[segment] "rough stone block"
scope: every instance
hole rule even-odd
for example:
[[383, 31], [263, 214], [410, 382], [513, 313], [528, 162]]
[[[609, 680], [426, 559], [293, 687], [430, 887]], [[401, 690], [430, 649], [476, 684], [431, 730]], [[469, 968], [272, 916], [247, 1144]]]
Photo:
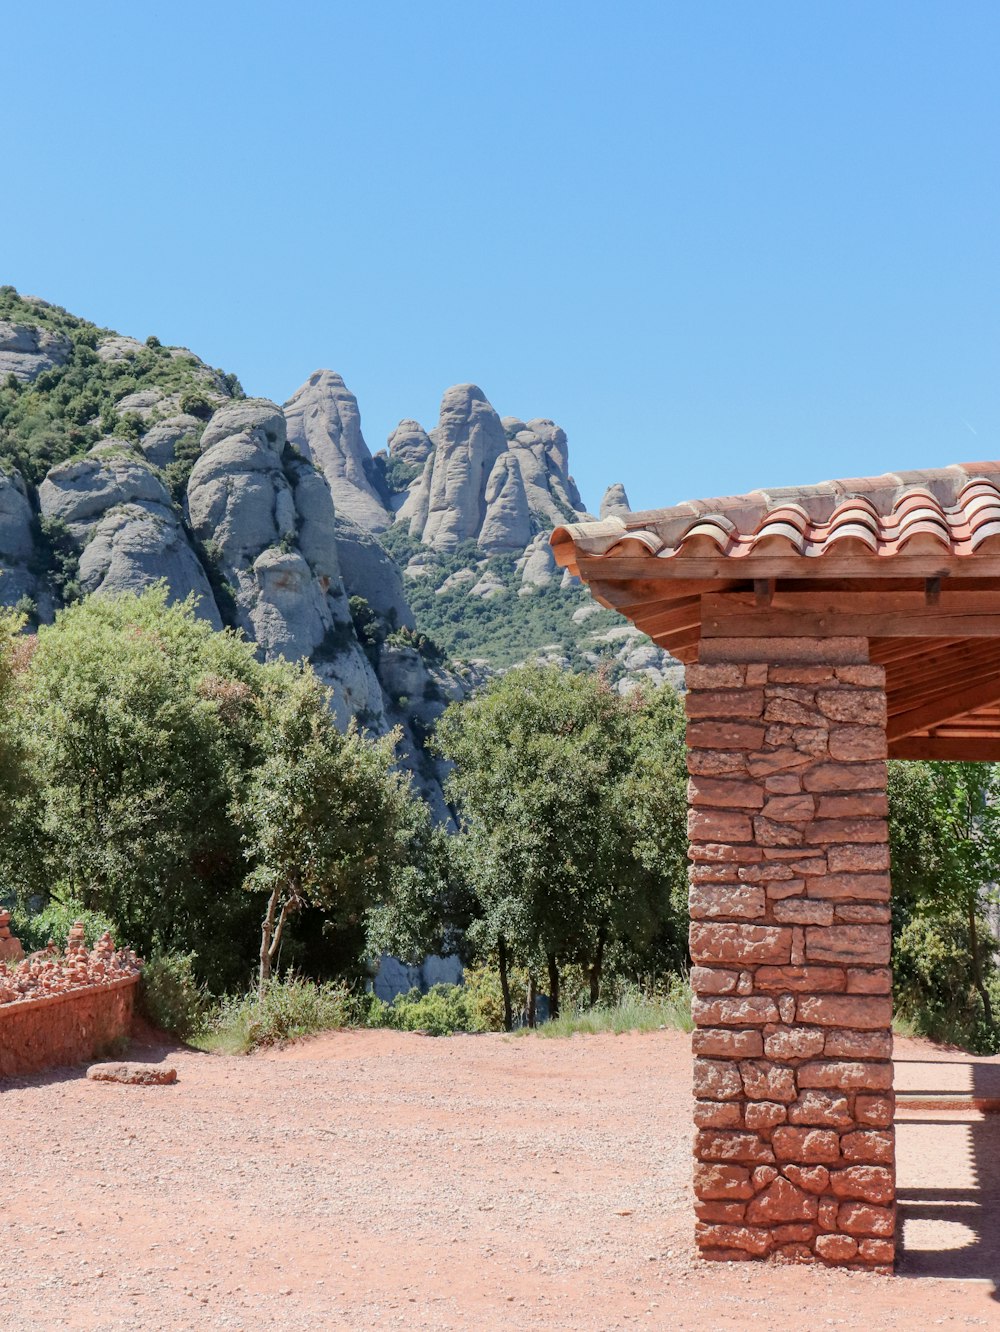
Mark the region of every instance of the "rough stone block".
[[778, 1171], [776, 1167], [771, 1165], [763, 1165], [755, 1168], [752, 1172], [752, 1181], [755, 1191], [759, 1193], [778, 1177]]
[[747, 769], [752, 777], [759, 778], [809, 767], [813, 761], [810, 756], [789, 746], [766, 752], [748, 754], [746, 758]]
[[843, 1129], [852, 1127], [854, 1122], [847, 1097], [837, 1091], [806, 1090], [802, 1092], [796, 1102], [789, 1107], [789, 1121], [794, 1125], [802, 1125]]
[[865, 1031], [888, 1030], [892, 1019], [892, 1000], [883, 996], [826, 994], [822, 995], [802, 995], [798, 998], [796, 1012], [798, 1020], [803, 1023], [843, 1028], [847, 1027]]
[[705, 1162], [752, 1164], [773, 1163], [775, 1157], [771, 1147], [755, 1133], [705, 1129], [697, 1131], [695, 1151], [699, 1160]]
[[859, 1125], [868, 1125], [874, 1127], [888, 1127], [893, 1123], [894, 1111], [894, 1098], [890, 1095], [866, 1095], [860, 1094], [856, 1097], [855, 1106], [855, 1117]]
[[693, 1076], [693, 1089], [696, 1097], [723, 1101], [742, 1099], [743, 1089], [738, 1066], [732, 1062], [696, 1057], [694, 1061]]
[[753, 834], [750, 819], [742, 812], [695, 807], [688, 810], [688, 835], [691, 840], [709, 841], [750, 842], [753, 838]]
[[699, 663], [692, 663], [685, 668], [685, 683], [689, 691], [708, 689], [723, 689], [742, 688], [746, 679], [746, 666], [736, 663], [705, 664]]
[[692, 1016], [698, 1026], [761, 1026], [779, 1021], [779, 1011], [773, 999], [763, 996], [743, 996], [706, 999], [695, 996], [692, 1001]]
[[765, 778], [764, 783], [764, 789], [768, 794], [785, 795], [801, 793], [802, 787], [801, 774], [794, 772], [788, 773], [777, 773]]
[[886, 965], [890, 960], [891, 936], [887, 925], [832, 925], [824, 927], [806, 927], [806, 955], [809, 962], [834, 962], [864, 964], [875, 966]]
[[823, 718], [819, 713], [812, 698], [806, 703], [780, 696], [776, 697], [769, 690], [767, 702], [763, 709], [764, 721], [770, 723], [781, 723], [814, 727], [819, 726], [823, 727]]
[[799, 826], [784, 822], [771, 820], [762, 816], [758, 816], [753, 819], [753, 833], [757, 844], [763, 847], [780, 846], [798, 846], [802, 843], [805, 824]]
[[692, 1032], [692, 1047], [695, 1054], [727, 1058], [758, 1057], [763, 1054], [763, 1036], [759, 1029], [752, 1030], [700, 1028]]
[[769, 1059], [784, 1060], [807, 1058], [823, 1053], [825, 1038], [823, 1032], [807, 1027], [790, 1027], [782, 1026], [773, 1031], [764, 1030], [764, 1050]]
[[688, 849], [688, 858], [692, 861], [700, 863], [722, 863], [747, 864], [758, 863], [763, 860], [763, 852], [761, 848], [750, 845], [735, 845], [723, 842], [706, 842], [691, 844]]
[[856, 1202], [841, 1204], [837, 1216], [837, 1224], [840, 1230], [846, 1233], [855, 1235], [892, 1236], [895, 1231], [895, 1210], [891, 1207], [878, 1207]]
[[848, 1262], [855, 1257], [858, 1247], [857, 1240], [850, 1236], [839, 1234], [822, 1234], [817, 1237], [814, 1244], [815, 1252], [826, 1261], [836, 1263]]
[[735, 992], [739, 976], [738, 971], [706, 966], [693, 966], [690, 973], [691, 988], [695, 993], [723, 995]]
[[799, 793], [786, 795], [771, 795], [762, 809], [762, 815], [767, 818], [781, 822], [804, 823], [811, 819], [815, 812], [814, 798], [808, 794]]
[[804, 839], [807, 844], [852, 843], [862, 844], [873, 843], [884, 843], [888, 841], [888, 827], [885, 818], [869, 819], [815, 819], [806, 830]]
[[[789, 961], [791, 949], [791, 931], [788, 927], [742, 924], [692, 923], [690, 930], [690, 950], [694, 962], [756, 962], [780, 963]], [[877, 927], [842, 927], [864, 929]], [[868, 961], [866, 957], [851, 960]]]
[[895, 1255], [895, 1247], [891, 1240], [868, 1238], [864, 1238], [859, 1241], [858, 1250], [858, 1257], [867, 1263], [882, 1265], [889, 1267], [893, 1264]]
[[687, 769], [690, 775], [746, 774], [747, 769], [745, 756], [740, 751], [721, 751], [702, 749], [688, 749], [687, 754]]
[[841, 1149], [844, 1160], [853, 1163], [867, 1163], [885, 1165], [892, 1165], [894, 1161], [894, 1139], [891, 1133], [868, 1130], [860, 1130], [843, 1135], [841, 1141]]
[[816, 812], [818, 818], [885, 818], [888, 814], [888, 798], [883, 792], [869, 791], [824, 795], [820, 796]]
[[708, 885], [695, 883], [691, 887], [689, 893], [689, 911], [692, 919], [734, 919], [753, 920], [764, 916], [766, 908], [765, 891], [761, 886], [712, 884]]
[[694, 1167], [694, 1188], [697, 1196], [704, 1200], [749, 1200], [754, 1194], [749, 1169], [743, 1166], [722, 1164], [708, 1164], [697, 1160]]
[[840, 1030], [830, 1030], [827, 1035], [824, 1051], [827, 1057], [843, 1057], [851, 1059], [889, 1059], [892, 1054], [892, 1040], [891, 1029], [866, 1031]]
[[829, 1183], [829, 1172], [824, 1165], [804, 1166], [790, 1163], [783, 1166], [783, 1174], [799, 1187], [807, 1192], [818, 1195], [825, 1192]]
[[831, 873], [867, 873], [872, 874], [889, 870], [889, 849], [887, 844], [834, 844], [829, 846], [827, 853], [827, 861]]
[[[811, 878], [807, 888], [808, 895], [818, 899], [832, 901], [837, 904], [878, 903], [888, 902], [890, 895], [890, 877], [883, 873], [825, 873]], [[831, 846], [831, 851], [838, 849]]]
[[832, 904], [826, 901], [810, 899], [793, 900], [775, 902], [772, 906], [773, 919], [779, 923], [793, 923], [803, 925], [813, 925], [824, 926], [834, 923], [834, 909]]
[[843, 1091], [862, 1091], [871, 1092], [888, 1091], [892, 1088], [893, 1069], [890, 1061], [866, 1062], [833, 1059], [813, 1061], [802, 1065], [797, 1069], [797, 1078], [800, 1089], [839, 1089]]
[[889, 924], [891, 920], [891, 911], [889, 907], [878, 904], [868, 903], [845, 903], [836, 905], [835, 912], [835, 920], [840, 923], [874, 923]]
[[764, 689], [693, 689], [689, 686], [685, 698], [686, 713], [689, 718], [727, 720], [740, 720], [760, 717], [764, 709]]
[[755, 751], [759, 750], [763, 747], [765, 730], [763, 725], [748, 723], [703, 720], [689, 723], [687, 727], [687, 743], [695, 749]]
[[177, 1082], [176, 1069], [168, 1066], [133, 1063], [98, 1063], [88, 1067], [86, 1075], [89, 1080], [135, 1085], [171, 1085]]
[[773, 1102], [759, 1101], [747, 1102], [744, 1108], [744, 1121], [747, 1129], [764, 1134], [777, 1125], [785, 1122], [787, 1117], [787, 1109], [785, 1105]]
[[839, 1134], [831, 1130], [801, 1127], [781, 1126], [774, 1130], [771, 1141], [774, 1152], [779, 1161], [806, 1164], [820, 1163], [824, 1164], [835, 1163], [840, 1159]]
[[695, 1208], [695, 1214], [699, 1220], [712, 1223], [726, 1223], [731, 1224], [741, 1222], [745, 1217], [746, 1204], [741, 1202], [702, 1201], [696, 1199]]
[[881, 968], [847, 968], [847, 993], [887, 994], [891, 992], [892, 973], [888, 967]]
[[888, 781], [885, 761], [869, 762], [831, 762], [827, 761], [811, 767], [802, 777], [803, 788], [807, 791], [821, 793], [842, 793], [850, 791], [867, 791], [882, 794]]
[[746, 1097], [752, 1100], [779, 1102], [795, 1101], [797, 1094], [793, 1069], [765, 1061], [757, 1062], [746, 1060], [740, 1062], [739, 1068]]
[[884, 728], [887, 720], [886, 699], [884, 688], [870, 690], [841, 688], [830, 690], [819, 689], [816, 696], [817, 707], [827, 717], [837, 722], [854, 723], [864, 727], [875, 727]]
[[688, 789], [688, 803], [697, 806], [709, 806], [715, 808], [758, 809], [763, 806], [765, 797], [758, 783], [744, 778], [734, 778], [694, 775], [689, 778]]
[[765, 733], [765, 745], [775, 749], [788, 746], [812, 758], [817, 758], [826, 754], [828, 747], [828, 733], [826, 729], [818, 726], [804, 726], [785, 723], [770, 723]]
[[749, 1203], [745, 1217], [751, 1224], [770, 1224], [815, 1219], [817, 1212], [817, 1199], [798, 1187], [785, 1177], [779, 1177]]
[[840, 993], [844, 989], [845, 973], [842, 968], [815, 966], [782, 966], [764, 965], [758, 967], [754, 975], [755, 990], [768, 992], [793, 991], [813, 993], [822, 992]]
[[847, 665], [835, 667], [835, 678], [842, 683], [866, 687], [884, 689], [885, 685], [885, 668], [880, 665], [866, 664], [868, 665]]
[[850, 725], [834, 724], [829, 731], [828, 750], [831, 758], [835, 760], [872, 760], [885, 759], [887, 752], [887, 740], [884, 726]]
[[694, 1123], [697, 1128], [744, 1128], [744, 1115], [742, 1102], [737, 1101], [721, 1102], [706, 1100], [696, 1100], [694, 1108]]
[[[894, 1172], [887, 1167], [874, 1165], [853, 1165], [844, 1169], [831, 1171], [830, 1190], [837, 1197], [848, 1199], [856, 1199], [877, 1204], [884, 1204], [892, 1201], [894, 1196]], [[776, 1134], [782, 1131], [788, 1132], [792, 1130], [776, 1130]]]
[[700, 1247], [742, 1251], [748, 1256], [762, 1257], [770, 1250], [772, 1242], [770, 1233], [767, 1229], [730, 1225], [707, 1225], [700, 1223], [696, 1229], [696, 1237]]
[[835, 668], [827, 665], [813, 665], [797, 664], [789, 665], [780, 664], [770, 666], [768, 673], [768, 682], [774, 684], [784, 684], [805, 686], [822, 684], [833, 681], [837, 678]]

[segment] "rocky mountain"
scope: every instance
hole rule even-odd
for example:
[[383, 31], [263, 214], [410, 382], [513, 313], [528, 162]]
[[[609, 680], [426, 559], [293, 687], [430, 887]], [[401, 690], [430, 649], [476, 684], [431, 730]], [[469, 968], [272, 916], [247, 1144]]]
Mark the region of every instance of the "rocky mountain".
[[[404, 419], [374, 457], [365, 442], [357, 400], [337, 373], [318, 370], [282, 405], [245, 397], [236, 377], [214, 369], [185, 349], [124, 337], [8, 288], [0, 288], [0, 605], [17, 605], [37, 624], [80, 595], [108, 595], [165, 581], [172, 599], [187, 599], [213, 626], [240, 629], [266, 657], [307, 658], [332, 689], [338, 721], [355, 717], [375, 732], [402, 727], [404, 760], [442, 817], [441, 774], [423, 742], [441, 710], [500, 668], [536, 656], [574, 666], [603, 666], [625, 691], [638, 678], [658, 680], [680, 672], [672, 661], [555, 567], [546, 539], [553, 525], [585, 515], [569, 470], [566, 434], [549, 419], [500, 418], [481, 389], [471, 383], [447, 389], [433, 429]], [[620, 485], [606, 494], [601, 513], [628, 510]]]

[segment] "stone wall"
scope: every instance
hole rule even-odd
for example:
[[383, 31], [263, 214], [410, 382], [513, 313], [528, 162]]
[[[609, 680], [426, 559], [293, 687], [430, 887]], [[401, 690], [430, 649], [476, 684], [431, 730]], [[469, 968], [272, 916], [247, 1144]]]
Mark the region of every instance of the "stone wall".
[[0, 1078], [41, 1071], [48, 1068], [85, 1062], [106, 1051], [118, 1040], [129, 1035], [139, 975], [131, 975], [101, 984], [37, 998], [26, 999], [0, 1006]]
[[895, 1190], [891, 1045], [891, 995], [884, 671], [867, 663], [867, 642], [859, 639], [707, 640], [687, 674], [692, 985], [694, 992], [695, 1186], [698, 1247], [709, 1258], [783, 1257], [888, 1269], [894, 1260]]

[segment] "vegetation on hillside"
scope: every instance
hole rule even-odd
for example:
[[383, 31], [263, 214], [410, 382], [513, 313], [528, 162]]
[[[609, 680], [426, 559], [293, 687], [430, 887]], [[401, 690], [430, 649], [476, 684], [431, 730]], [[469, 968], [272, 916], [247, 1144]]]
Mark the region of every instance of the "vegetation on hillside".
[[[553, 647], [577, 670], [590, 667], [581, 649], [585, 639], [625, 623], [615, 612], [598, 609], [582, 623], [573, 622], [573, 612], [593, 602], [584, 588], [562, 589], [560, 573], [547, 586], [533, 588], [529, 594], [519, 595], [522, 584], [514, 555], [484, 556], [473, 541], [465, 542], [449, 553], [434, 552], [409, 535], [401, 523], [381, 534], [379, 538], [403, 569], [414, 558], [429, 567], [429, 572], [406, 580], [406, 594], [418, 624], [449, 656], [460, 659], [484, 658], [499, 668], [516, 664], [540, 649]], [[494, 578], [503, 588], [486, 596], [470, 596], [470, 588], [485, 575]], [[587, 650], [604, 652], [611, 661], [615, 644]], [[457, 579], [448, 585], [448, 580], [472, 570], [474, 577]]]
[[15, 465], [29, 482], [38, 485], [52, 465], [83, 454], [101, 439], [109, 436], [136, 441], [146, 426], [138, 415], [117, 412], [116, 404], [127, 395], [149, 388], [178, 396], [178, 410], [206, 420], [212, 409], [211, 397], [243, 396], [237, 377], [211, 370], [185, 349], [164, 347], [152, 336], [142, 348], [120, 359], [104, 360], [97, 354], [101, 339], [115, 335], [56, 306], [20, 296], [11, 286], [0, 287], [0, 319], [47, 329], [69, 340], [68, 362], [42, 372], [30, 385], [20, 384], [13, 375], [0, 385], [0, 462]]

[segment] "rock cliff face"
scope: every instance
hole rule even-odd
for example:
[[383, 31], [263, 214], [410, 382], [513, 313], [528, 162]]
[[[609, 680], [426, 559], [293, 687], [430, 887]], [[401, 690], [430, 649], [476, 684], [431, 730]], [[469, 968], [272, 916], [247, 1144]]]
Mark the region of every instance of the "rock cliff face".
[[325, 369], [314, 373], [287, 402], [284, 409], [289, 442], [322, 471], [330, 485], [337, 511], [369, 531], [382, 531], [391, 524], [392, 518], [370, 479], [372, 467], [371, 455], [363, 438], [358, 403], [339, 375]]
[[[423, 744], [441, 710], [511, 663], [536, 657], [570, 666], [608, 668], [622, 689], [677, 674], [667, 657], [591, 600], [579, 582], [557, 572], [546, 538], [554, 524], [586, 515], [569, 471], [566, 434], [552, 420], [500, 417], [478, 385], [463, 384], [445, 391], [437, 424], [429, 431], [413, 419], [400, 421], [385, 450], [372, 457], [363, 436], [358, 402], [337, 373], [317, 370], [285, 405], [244, 397], [234, 377], [212, 369], [190, 352], [97, 329], [59, 309], [0, 288], [0, 605], [19, 605], [38, 623], [49, 620], [67, 596], [119, 594], [165, 581], [172, 601], [193, 597], [197, 612], [215, 627], [239, 628], [258, 645], [262, 658], [308, 659], [328, 686], [341, 725], [356, 716], [374, 732], [402, 728], [401, 756], [439, 817], [448, 818], [441, 791], [443, 770]], [[61, 374], [76, 394], [63, 420], [53, 406]], [[626, 512], [629, 504], [620, 485], [607, 491], [601, 512]]]

